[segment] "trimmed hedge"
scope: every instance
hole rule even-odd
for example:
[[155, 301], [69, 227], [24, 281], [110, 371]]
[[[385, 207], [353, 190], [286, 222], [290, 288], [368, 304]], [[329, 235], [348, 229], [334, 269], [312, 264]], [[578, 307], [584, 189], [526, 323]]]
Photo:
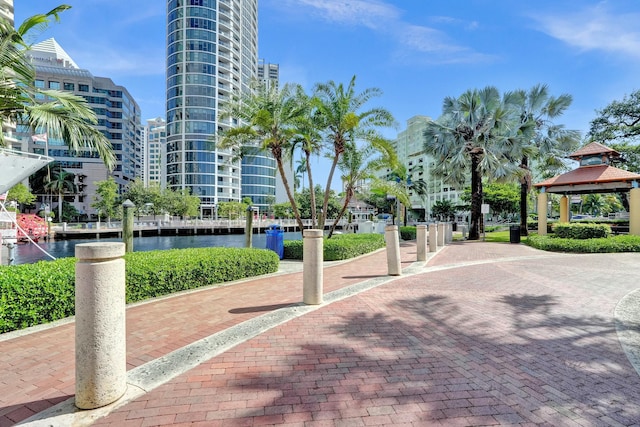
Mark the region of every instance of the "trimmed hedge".
[[624, 235], [612, 236], [604, 238], [584, 239], [572, 239], [549, 236], [529, 235], [526, 240], [526, 244], [538, 249], [549, 251], [579, 253], [605, 253], [628, 252], [640, 252], [640, 236]]
[[[356, 257], [376, 250], [385, 247], [385, 242], [384, 235], [372, 233], [365, 233], [361, 234], [343, 234], [333, 235], [331, 239], [325, 238], [323, 242], [323, 257], [324, 261], [331, 261], [342, 260]], [[303, 240], [286, 240], [284, 243], [284, 258], [288, 259], [303, 260]]]
[[581, 239], [604, 238], [611, 234], [611, 228], [608, 224], [586, 223], [556, 223], [553, 227], [554, 233], [558, 238]]
[[[275, 252], [264, 249], [216, 248], [196, 248], [127, 253], [125, 257], [126, 263], [126, 300], [130, 303], [176, 292], [254, 276], [276, 272], [279, 266], [279, 259]], [[0, 333], [3, 333], [57, 320], [73, 315], [75, 311], [75, 268], [76, 258], [62, 258], [54, 261], [43, 261], [33, 264], [0, 267]]]
[[416, 239], [417, 231], [417, 227], [415, 226], [400, 226], [399, 229], [400, 238], [403, 240], [407, 241], [414, 240]]

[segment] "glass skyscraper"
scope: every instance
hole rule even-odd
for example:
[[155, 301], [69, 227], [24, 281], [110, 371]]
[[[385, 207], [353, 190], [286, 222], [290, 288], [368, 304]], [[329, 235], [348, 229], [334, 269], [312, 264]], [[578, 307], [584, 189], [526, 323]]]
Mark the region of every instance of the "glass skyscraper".
[[214, 208], [220, 202], [241, 200], [241, 163], [233, 158], [231, 152], [216, 147], [215, 134], [236, 124], [232, 119], [220, 120], [219, 115], [222, 106], [233, 97], [249, 90], [251, 81], [256, 78], [258, 61], [257, 50], [257, 0], [167, 0], [167, 112], [166, 179], [167, 187], [176, 190], [188, 189], [201, 199], [202, 213], [205, 217], [214, 215]]

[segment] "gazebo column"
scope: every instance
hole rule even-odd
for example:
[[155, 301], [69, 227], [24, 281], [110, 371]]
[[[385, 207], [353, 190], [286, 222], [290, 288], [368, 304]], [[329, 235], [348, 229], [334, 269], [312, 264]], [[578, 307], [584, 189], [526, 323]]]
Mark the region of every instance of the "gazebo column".
[[548, 198], [544, 186], [539, 194], [537, 202], [538, 202], [537, 208], [538, 216], [538, 235], [547, 235], [547, 200]]
[[567, 196], [563, 195], [560, 200], [560, 222], [566, 223], [569, 222], [569, 200]]
[[629, 235], [640, 235], [640, 188], [634, 186], [630, 191], [629, 204]]

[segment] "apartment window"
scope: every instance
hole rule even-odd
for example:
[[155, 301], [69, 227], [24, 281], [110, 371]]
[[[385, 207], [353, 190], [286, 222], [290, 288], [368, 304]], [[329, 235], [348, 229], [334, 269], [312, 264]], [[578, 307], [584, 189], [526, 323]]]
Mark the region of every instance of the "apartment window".
[[35, 80], [35, 86], [38, 88], [43, 88], [45, 87], [45, 83], [44, 80]]
[[59, 90], [61, 86], [60, 87], [60, 82], [54, 81], [49, 81], [48, 86], [49, 84], [49, 89]]
[[89, 86], [85, 84], [79, 84], [78, 89], [81, 92], [89, 92]]
[[64, 90], [70, 91], [74, 91], [75, 89], [75, 84], [73, 83], [66, 83], [66, 81], [63, 85]]

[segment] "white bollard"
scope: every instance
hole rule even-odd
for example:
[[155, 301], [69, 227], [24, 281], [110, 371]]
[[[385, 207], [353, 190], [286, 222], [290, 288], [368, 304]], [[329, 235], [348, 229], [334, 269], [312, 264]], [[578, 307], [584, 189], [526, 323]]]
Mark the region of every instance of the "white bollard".
[[433, 253], [437, 252], [437, 224], [434, 223], [430, 224], [429, 223], [428, 242], [429, 248], [429, 252], [433, 252]]
[[323, 230], [313, 229], [307, 229], [303, 231], [303, 303], [310, 305], [317, 305], [323, 303]]
[[426, 261], [426, 257], [427, 249], [426, 245], [427, 243], [427, 225], [417, 225], [416, 230], [417, 252], [417, 261]]
[[75, 353], [76, 366], [75, 405], [81, 409], [93, 409], [107, 405], [119, 399], [126, 392], [126, 331], [125, 308], [125, 244], [118, 242], [102, 242], [98, 243], [76, 244], [75, 255], [78, 259], [75, 270], [76, 287], [75, 292]]
[[453, 236], [452, 224], [451, 222], [447, 222], [445, 228], [446, 229], [445, 236], [445, 244], [450, 244], [453, 240]]
[[401, 266], [400, 251], [398, 231], [398, 226], [394, 225], [389, 225], [385, 227], [385, 239], [387, 256], [388, 270], [388, 274], [392, 276], [397, 275], [401, 275]]
[[444, 246], [445, 238], [445, 223], [441, 222], [437, 224], [437, 245], [438, 247], [442, 247]]

